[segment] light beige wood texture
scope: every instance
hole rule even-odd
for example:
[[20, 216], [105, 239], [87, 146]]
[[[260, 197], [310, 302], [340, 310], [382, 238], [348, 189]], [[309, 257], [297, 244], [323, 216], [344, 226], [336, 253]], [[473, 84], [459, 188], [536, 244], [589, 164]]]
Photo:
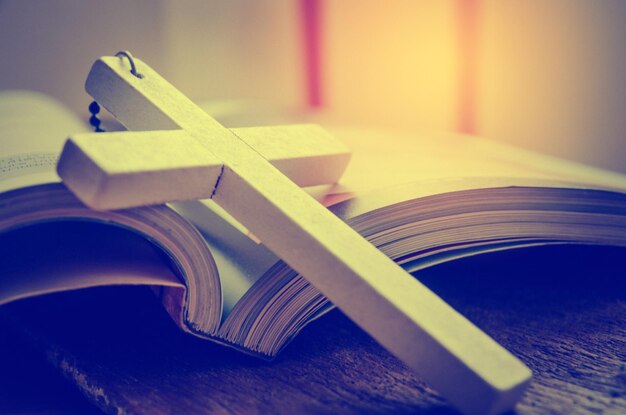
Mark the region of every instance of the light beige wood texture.
[[[223, 165], [205, 146], [183, 130], [160, 130], [137, 132], [114, 132], [106, 134], [75, 134], [65, 144], [58, 166], [59, 173], [64, 179], [66, 184], [90, 206], [99, 209], [112, 209], [182, 200], [210, 198]], [[310, 186], [337, 182], [346, 168], [350, 157], [349, 149], [318, 125], [294, 125], [290, 126], [259, 127], [234, 129], [233, 132], [299, 186]]]
[[[271, 249], [304, 276], [346, 314], [384, 346], [416, 371], [455, 406], [469, 414], [501, 413], [514, 407], [530, 380], [530, 370], [508, 352], [304, 192], [232, 131], [223, 127], [140, 60], [135, 60], [142, 79], [130, 75], [128, 61], [114, 57], [104, 57], [96, 61], [89, 75], [86, 86], [88, 92], [130, 129], [143, 130], [182, 129], [213, 155], [207, 157], [207, 166], [220, 159], [224, 166], [216, 182], [212, 198], [258, 237]], [[61, 176], [78, 196], [89, 203], [89, 191], [85, 198], [80, 187], [72, 186], [79, 169], [60, 170]], [[169, 186], [164, 175], [161, 188]], [[149, 191], [139, 186], [137, 193]], [[172, 137], [181, 136], [177, 131]]]

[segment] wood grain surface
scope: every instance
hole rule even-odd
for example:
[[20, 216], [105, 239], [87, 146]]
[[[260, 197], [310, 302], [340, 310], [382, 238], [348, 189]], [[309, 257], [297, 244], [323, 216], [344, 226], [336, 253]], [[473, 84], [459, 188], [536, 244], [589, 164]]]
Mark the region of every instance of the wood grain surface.
[[[148, 292], [138, 288], [120, 287], [56, 295], [11, 304], [2, 310], [2, 321], [17, 329], [95, 404], [106, 413], [134, 414], [213, 413], [330, 413], [353, 414], [410, 413], [456, 413], [451, 407], [399, 361], [336, 310], [311, 325], [274, 362], [264, 362], [211, 343], [198, 340], [180, 333]], [[520, 414], [626, 414], [626, 272], [624, 268], [625, 249], [571, 246], [521, 250], [461, 260], [419, 274], [419, 278], [532, 368], [535, 376], [528, 392], [515, 410]]]

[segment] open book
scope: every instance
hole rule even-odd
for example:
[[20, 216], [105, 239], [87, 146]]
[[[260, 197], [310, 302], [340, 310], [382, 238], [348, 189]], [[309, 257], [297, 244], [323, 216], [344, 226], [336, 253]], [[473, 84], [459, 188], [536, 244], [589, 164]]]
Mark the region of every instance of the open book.
[[[150, 286], [180, 329], [267, 358], [273, 358], [306, 325], [333, 307], [320, 293], [275, 256], [263, 244], [210, 201], [195, 201], [117, 211], [94, 211], [85, 207], [61, 184], [55, 173], [56, 159], [68, 134], [86, 130], [86, 124], [58, 103], [34, 93], [8, 92], [0, 94], [0, 247], [6, 259], [0, 265], [0, 305], [35, 295], [96, 286], [127, 284]], [[351, 163], [339, 184], [309, 189], [313, 196], [419, 279], [420, 270], [460, 258], [494, 251], [543, 245], [570, 244], [626, 246], [626, 180], [625, 176], [520, 150], [474, 137], [432, 133], [414, 134], [330, 126], [330, 130], [354, 151]]]

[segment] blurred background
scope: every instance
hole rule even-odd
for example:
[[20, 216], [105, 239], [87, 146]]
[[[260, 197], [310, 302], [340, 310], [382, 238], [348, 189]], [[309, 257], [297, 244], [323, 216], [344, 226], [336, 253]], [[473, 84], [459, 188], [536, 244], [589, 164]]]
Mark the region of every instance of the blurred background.
[[626, 1], [620, 0], [369, 0], [187, 0], [115, 0], [105, 1], [71, 0], [0, 0], [0, 89], [30, 89], [50, 94], [83, 114], [89, 101], [82, 84], [94, 59], [126, 49], [139, 56], [195, 101], [242, 99], [266, 101], [279, 106], [323, 112], [340, 121], [364, 127], [379, 126], [391, 129], [429, 129], [479, 135], [565, 158], [626, 172], [626, 81]]

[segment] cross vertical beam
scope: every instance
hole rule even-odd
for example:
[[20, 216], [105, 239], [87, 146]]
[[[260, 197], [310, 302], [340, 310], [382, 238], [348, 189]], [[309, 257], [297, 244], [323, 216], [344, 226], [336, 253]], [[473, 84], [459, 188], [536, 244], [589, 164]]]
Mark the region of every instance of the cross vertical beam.
[[[473, 414], [499, 413], [513, 408], [529, 381], [531, 373], [522, 363], [303, 191], [232, 131], [225, 128], [198, 107], [143, 62], [136, 60], [141, 79], [132, 75], [124, 61], [114, 57], [103, 57], [94, 64], [86, 84], [88, 92], [131, 130], [182, 129], [210, 153], [207, 159], [220, 161], [223, 166], [210, 193], [215, 201], [257, 236], [273, 251], [323, 293], [332, 302], [380, 343], [411, 367], [463, 412]], [[64, 174], [62, 155], [59, 171], [66, 184], [73, 190], [73, 177]]]

